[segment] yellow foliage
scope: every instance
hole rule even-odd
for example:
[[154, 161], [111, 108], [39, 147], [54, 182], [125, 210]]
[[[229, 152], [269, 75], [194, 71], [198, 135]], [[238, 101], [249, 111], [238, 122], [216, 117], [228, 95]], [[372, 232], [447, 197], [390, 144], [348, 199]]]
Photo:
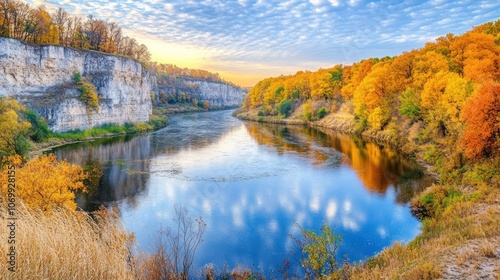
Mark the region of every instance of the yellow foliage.
[[414, 76], [414, 87], [417, 89], [422, 89], [427, 82], [429, 80], [437, 74], [438, 72], [443, 71], [448, 72], [448, 62], [444, 56], [433, 51], [428, 51], [423, 54], [415, 56], [415, 69], [413, 74]]
[[31, 127], [31, 124], [20, 117], [20, 113], [24, 112], [25, 110], [24, 106], [20, 105], [15, 99], [0, 98], [0, 155], [5, 154], [7, 155], [15, 153], [15, 138], [23, 134], [27, 129]]
[[315, 100], [321, 99], [321, 98], [325, 99], [332, 98], [334, 94], [334, 86], [331, 79], [331, 74], [328, 72], [334, 69], [321, 69], [316, 72], [310, 74], [310, 80], [311, 98]]
[[96, 91], [96, 90], [95, 86], [84, 77], [82, 77], [80, 82], [77, 84], [81, 85], [79, 87], [80, 93], [80, 100], [85, 103], [87, 107], [87, 111], [89, 115], [90, 116], [93, 112], [97, 112], [99, 109], [99, 97]]
[[312, 101], [310, 100], [304, 104], [303, 107], [303, 115], [304, 119], [310, 121], [312, 118], [313, 110], [312, 105]]
[[7, 197], [8, 191], [8, 170], [15, 170], [15, 193], [16, 197], [22, 200], [27, 207], [34, 208], [39, 208], [44, 211], [48, 211], [55, 207], [66, 207], [73, 210], [77, 209], [74, 200], [75, 196], [74, 191], [85, 191], [83, 180], [87, 178], [87, 174], [85, 174], [82, 167], [70, 164], [64, 161], [57, 161], [55, 155], [49, 154], [34, 159], [23, 165], [21, 157], [18, 155], [7, 157], [4, 161], [9, 163], [2, 167], [0, 192], [2, 196]]
[[446, 71], [441, 71], [428, 81], [425, 85], [421, 95], [422, 100], [421, 105], [424, 111], [425, 118], [430, 125], [437, 125], [438, 122], [445, 126], [446, 130], [456, 136], [462, 132], [463, 124], [459, 117], [460, 117], [460, 113], [465, 104], [467, 99], [471, 94], [473, 90], [472, 83], [460, 77], [458, 74]]
[[390, 118], [389, 110], [386, 109], [382, 107], [376, 107], [368, 116], [368, 122], [372, 128], [376, 130], [380, 130], [386, 125]]
[[439, 106], [442, 106], [446, 111], [447, 117], [450, 123], [448, 128], [457, 136], [461, 132], [463, 128], [463, 123], [460, 119], [460, 114], [465, 105], [468, 98], [472, 93], [474, 89], [472, 82], [462, 78], [457, 75], [451, 75], [448, 80], [446, 87]]
[[[391, 66], [390, 62], [383, 62], [375, 65], [372, 70], [363, 80], [356, 89], [354, 93], [354, 106], [355, 114], [361, 117], [366, 118], [374, 112], [378, 107], [378, 112], [370, 118], [375, 121], [377, 119], [380, 121], [385, 118], [380, 117], [390, 115], [388, 111], [390, 109], [388, 106], [380, 107], [385, 103], [387, 98], [394, 92], [395, 82], [394, 77], [391, 73]], [[381, 122], [376, 121], [377, 123]]]
[[350, 99], [352, 98], [357, 87], [369, 73], [374, 63], [373, 59], [366, 59], [368, 60], [363, 60], [358, 63], [356, 63], [349, 69], [349, 73], [346, 77], [346, 85], [342, 88], [341, 92], [343, 99]]

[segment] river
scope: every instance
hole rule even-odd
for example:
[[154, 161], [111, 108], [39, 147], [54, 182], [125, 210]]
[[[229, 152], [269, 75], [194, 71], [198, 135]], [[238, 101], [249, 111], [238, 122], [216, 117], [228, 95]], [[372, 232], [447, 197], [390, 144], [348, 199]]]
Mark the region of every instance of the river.
[[347, 257], [350, 262], [366, 259], [397, 241], [408, 242], [419, 233], [420, 222], [410, 213], [408, 202], [415, 192], [423, 188], [429, 182], [419, 167], [387, 148], [327, 130], [294, 126], [272, 125], [241, 121], [231, 116], [232, 111], [216, 111], [211, 112], [171, 115], [168, 127], [152, 133], [135, 136], [128, 136], [63, 146], [53, 150], [58, 158], [84, 166], [94, 174], [88, 195], [78, 195], [78, 206], [85, 210], [95, 210], [100, 204], [118, 206], [125, 229], [135, 233], [139, 251], [154, 251], [159, 228], [173, 225], [172, 221], [175, 205], [186, 207], [192, 217], [202, 217], [207, 226], [203, 241], [197, 253], [194, 265], [198, 268], [209, 263], [220, 269], [226, 264], [230, 267], [240, 265], [265, 272], [280, 265], [283, 259], [290, 258], [293, 243], [290, 235], [298, 236], [300, 228], [318, 230], [326, 221], [343, 239], [336, 258], [341, 262]]

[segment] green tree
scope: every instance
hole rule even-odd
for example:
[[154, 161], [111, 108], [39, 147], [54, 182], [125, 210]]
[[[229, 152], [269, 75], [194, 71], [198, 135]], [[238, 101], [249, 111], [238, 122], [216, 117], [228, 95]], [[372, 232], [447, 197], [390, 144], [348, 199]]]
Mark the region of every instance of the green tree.
[[325, 115], [326, 117], [327, 112], [325, 107], [323, 107], [319, 109], [318, 114], [318, 119], [322, 119]]
[[28, 129], [31, 127], [30, 123], [23, 119], [23, 116], [26, 109], [15, 100], [6, 98], [0, 98], [0, 156], [10, 155], [15, 154], [26, 155], [29, 147], [26, 137], [28, 133]]
[[50, 131], [48, 127], [47, 122], [33, 111], [28, 109], [25, 113], [26, 119], [30, 122], [31, 126], [31, 128], [29, 128], [29, 136], [33, 141], [38, 142], [42, 142], [46, 141], [50, 133]]
[[413, 88], [407, 88], [399, 97], [401, 104], [399, 108], [399, 111], [402, 116], [405, 116], [415, 120], [420, 118], [420, 101], [419, 97], [416, 92]]
[[311, 230], [300, 229], [302, 236], [299, 238], [292, 237], [298, 250], [301, 252], [301, 265], [305, 272], [307, 279], [316, 279], [331, 274], [339, 267], [336, 258], [336, 254], [342, 240], [342, 235], [336, 235], [326, 222], [321, 228], [319, 234]]
[[286, 117], [287, 117], [290, 115], [292, 108], [292, 101], [287, 99], [283, 101], [278, 105], [278, 112]]

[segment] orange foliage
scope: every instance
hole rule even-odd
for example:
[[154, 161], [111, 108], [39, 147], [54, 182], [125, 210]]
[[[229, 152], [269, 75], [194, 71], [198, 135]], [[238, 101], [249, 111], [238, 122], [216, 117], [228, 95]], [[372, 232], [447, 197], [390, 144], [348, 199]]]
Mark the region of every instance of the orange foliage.
[[[303, 115], [305, 119], [310, 120], [310, 105], [312, 101], [321, 101], [334, 103], [338, 107], [342, 101], [347, 103], [346, 109], [353, 108], [360, 129], [385, 130], [388, 124], [401, 124], [400, 111], [403, 92], [412, 92], [411, 108], [414, 120], [422, 120], [425, 127], [421, 132], [419, 140], [434, 141], [433, 137], [446, 137], [447, 145], [455, 145], [461, 137], [466, 145], [469, 157], [480, 157], [490, 155], [498, 137], [498, 128], [493, 123], [496, 117], [490, 117], [495, 107], [491, 93], [497, 86], [487, 84], [500, 81], [500, 20], [477, 26], [473, 30], [460, 35], [448, 34], [426, 44], [423, 48], [403, 53], [397, 57], [370, 58], [359, 61], [351, 66], [337, 65], [329, 69], [320, 69], [316, 72], [300, 71], [294, 75], [263, 79], [249, 92], [243, 107], [248, 110], [265, 105], [268, 112], [275, 111], [275, 105], [286, 99], [305, 105]], [[480, 88], [473, 98], [468, 101], [475, 88]], [[487, 109], [490, 115], [480, 112], [478, 108]], [[469, 107], [468, 111], [464, 113], [464, 107]]]
[[[55, 155], [49, 154], [34, 159], [23, 165], [21, 157], [18, 155], [7, 157], [4, 161], [9, 162], [15, 169], [15, 193], [16, 197], [22, 200], [27, 207], [34, 208], [39, 208], [44, 211], [48, 211], [55, 207], [66, 207], [73, 210], [77, 209], [74, 200], [75, 196], [74, 191], [85, 191], [85, 187], [83, 181], [87, 176], [84, 172], [82, 167], [70, 164], [64, 161], [57, 161]], [[8, 175], [9, 165], [4, 165], [1, 171], [0, 178], [1, 185], [0, 192], [2, 196], [7, 197], [8, 191]]]
[[465, 146], [465, 153], [468, 158], [474, 160], [484, 156], [490, 155], [499, 149], [500, 125], [500, 84], [496, 83], [487, 82], [477, 89], [472, 97], [468, 100], [462, 113], [462, 118], [466, 124], [466, 129], [463, 134], [462, 138], [462, 142]]
[[0, 36], [18, 39], [26, 42], [38, 44], [49, 44], [66, 46], [70, 46], [81, 49], [89, 49], [116, 54], [133, 58], [141, 62], [148, 62], [152, 56], [145, 45], [138, 43], [135, 39], [122, 35], [122, 29], [115, 23], [96, 19], [91, 15], [87, 16], [87, 20], [77, 17], [73, 17], [66, 11], [60, 8], [51, 15], [43, 5], [35, 8], [18, 0], [0, 1]]
[[368, 60], [363, 60], [358, 63], [356, 63], [350, 68], [349, 75], [346, 75], [346, 86], [343, 87], [341, 92], [343, 98], [348, 99], [352, 99], [354, 92], [358, 86], [368, 74], [371, 71], [372, 67], [376, 62], [372, 59], [366, 59]]

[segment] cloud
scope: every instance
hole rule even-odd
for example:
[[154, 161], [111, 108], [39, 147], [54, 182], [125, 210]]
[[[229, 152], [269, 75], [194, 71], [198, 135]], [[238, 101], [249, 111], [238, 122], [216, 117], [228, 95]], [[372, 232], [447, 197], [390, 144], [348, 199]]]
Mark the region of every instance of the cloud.
[[123, 27], [126, 34], [141, 34], [142, 37], [172, 45], [194, 47], [203, 51], [203, 60], [198, 64], [212, 70], [226, 72], [236, 63], [258, 74], [259, 68], [249, 69], [253, 64], [275, 69], [274, 75], [294, 73], [303, 65], [311, 65], [311, 70], [341, 62], [351, 63], [370, 56], [396, 55], [406, 50], [423, 46], [422, 38], [433, 38], [449, 33], [463, 33], [471, 27], [500, 17], [500, 3], [494, 0], [470, 1], [433, 0], [427, 1], [406, 0], [393, 4], [382, 2], [358, 0], [311, 0], [307, 2], [294, 0], [282, 1], [273, 0], [197, 1], [169, 0], [125, 1], [113, 2], [102, 0], [43, 0], [29, 0], [30, 3], [43, 3], [50, 8], [61, 6], [82, 16], [91, 13], [97, 17], [117, 22]]

